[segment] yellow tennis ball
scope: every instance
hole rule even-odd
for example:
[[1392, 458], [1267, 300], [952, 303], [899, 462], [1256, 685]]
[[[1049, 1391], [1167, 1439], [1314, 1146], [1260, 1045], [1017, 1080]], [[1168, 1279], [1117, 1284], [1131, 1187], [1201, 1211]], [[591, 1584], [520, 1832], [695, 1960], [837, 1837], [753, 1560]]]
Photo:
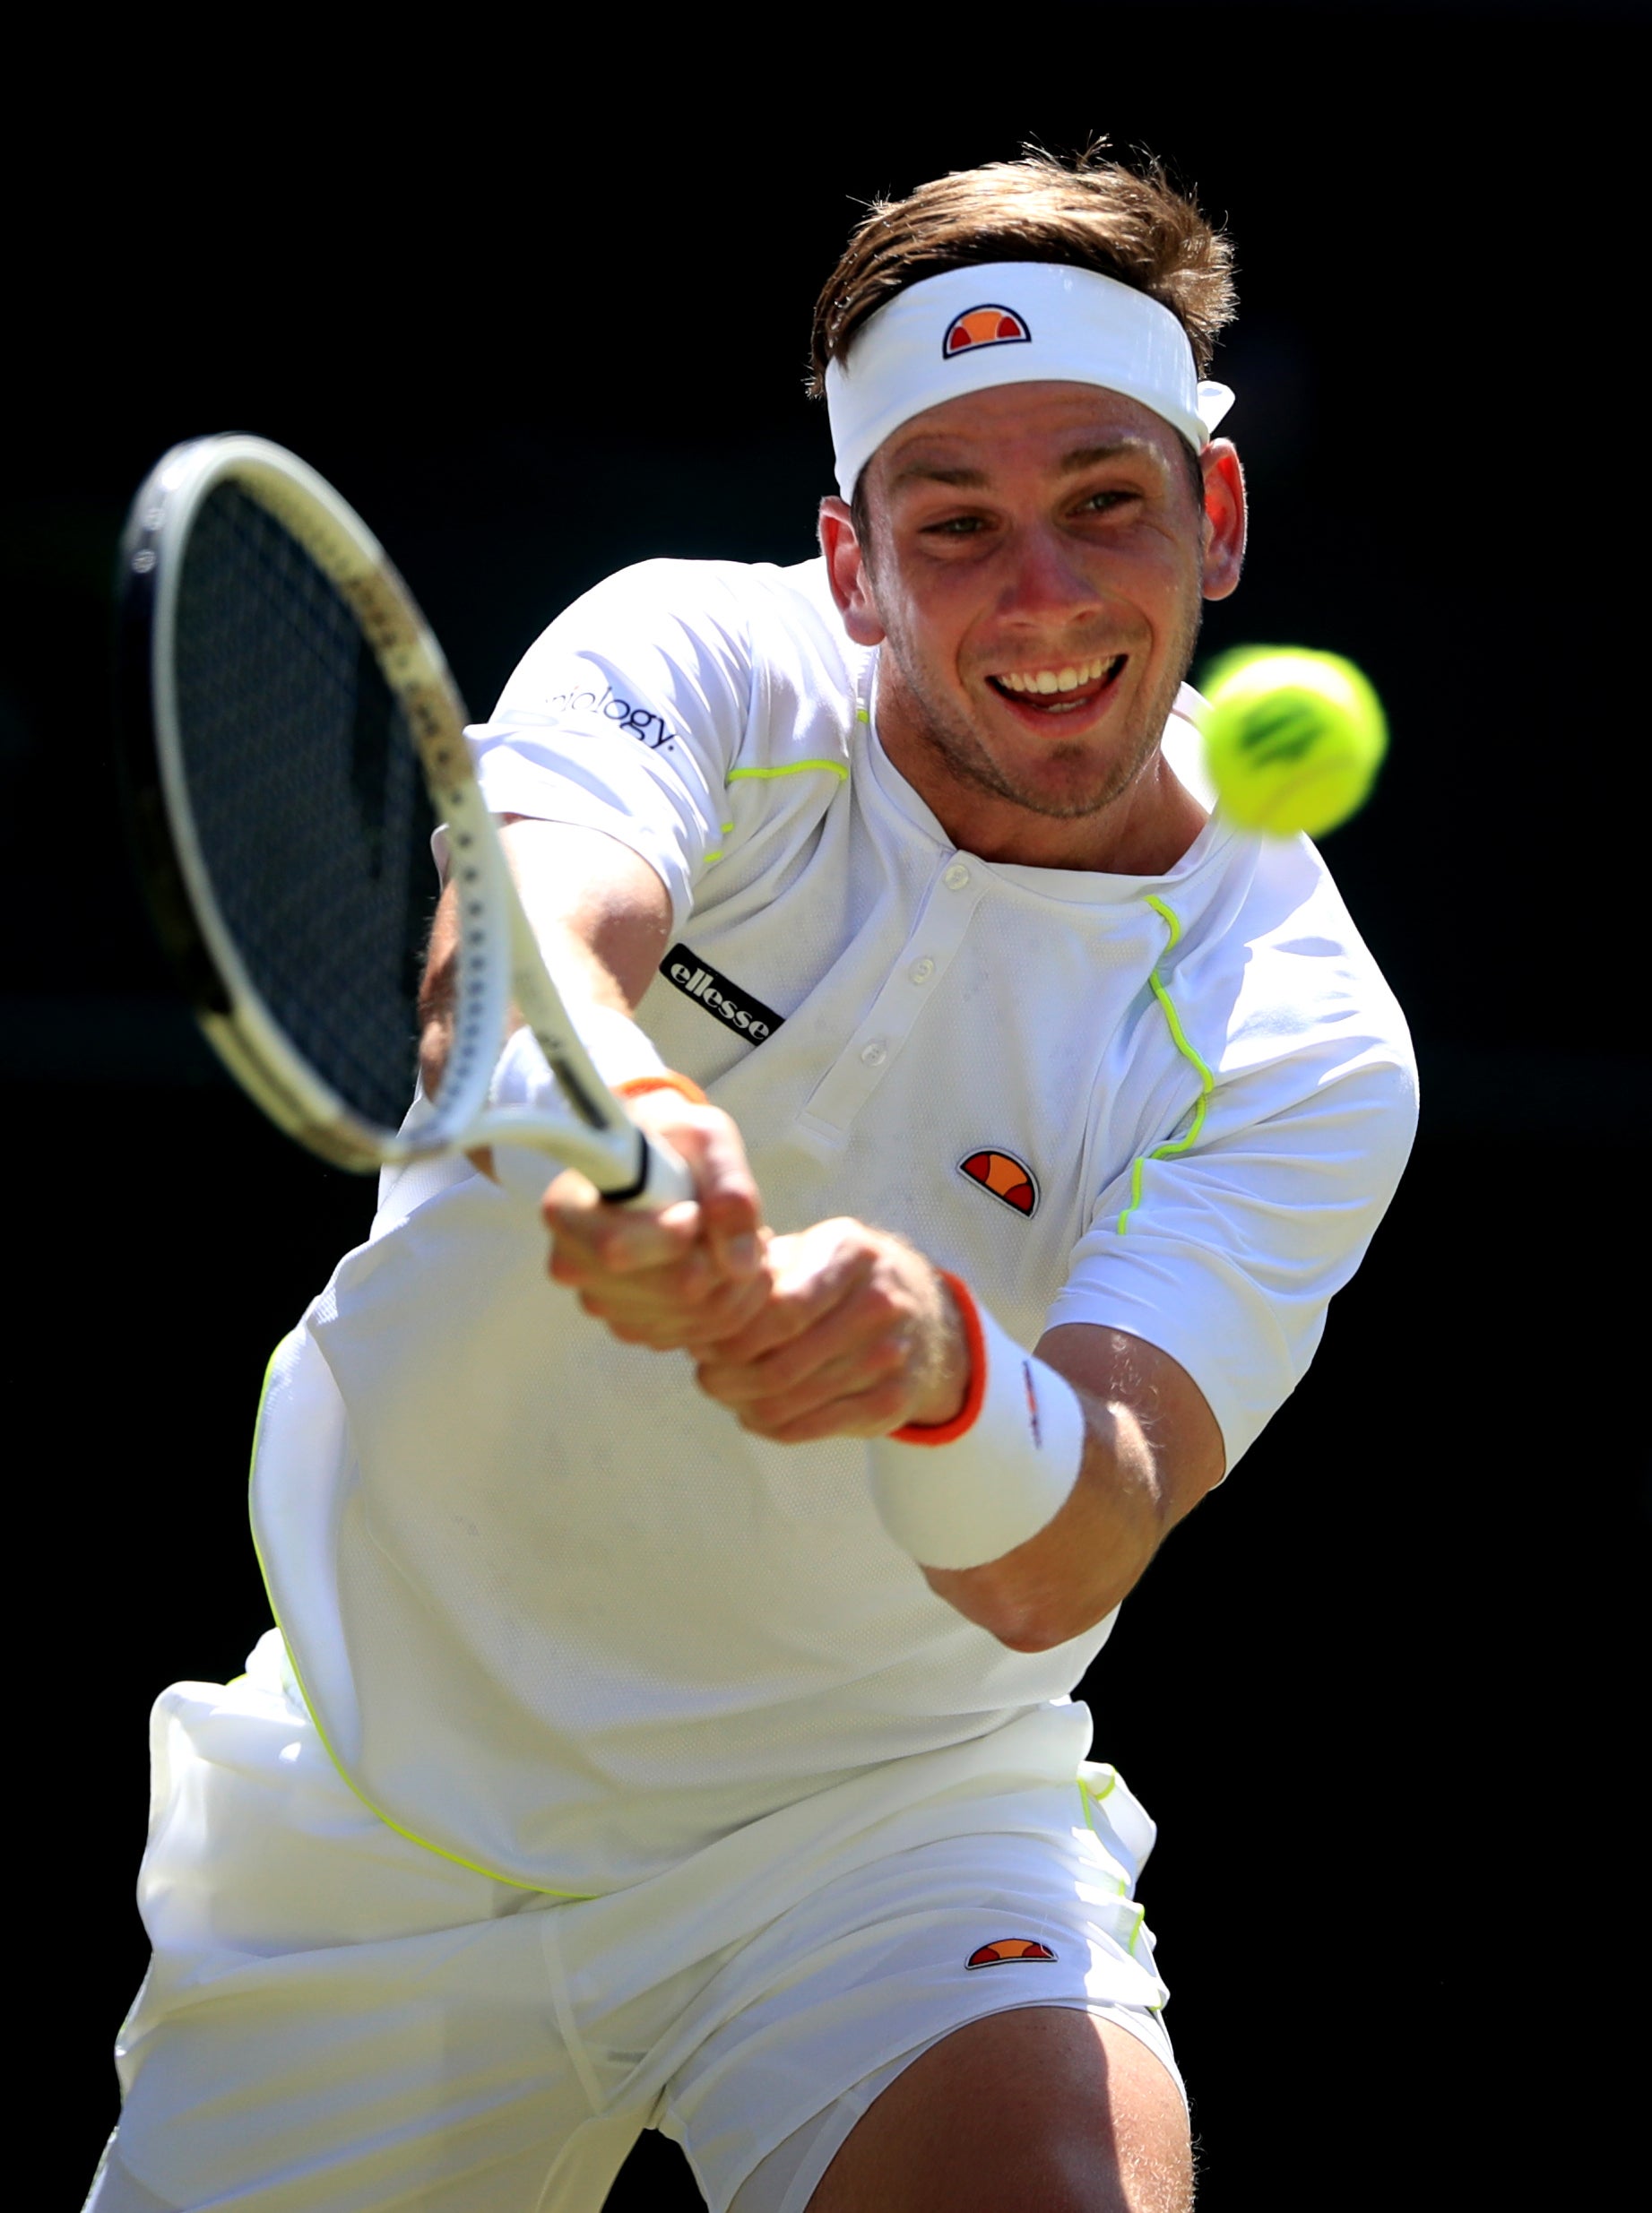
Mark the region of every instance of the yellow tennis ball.
[[1206, 674], [1205, 737], [1208, 770], [1223, 809], [1241, 826], [1275, 835], [1323, 834], [1349, 818], [1368, 798], [1388, 747], [1387, 720], [1374, 687], [1352, 662], [1338, 655], [1309, 650], [1246, 647], [1223, 655]]

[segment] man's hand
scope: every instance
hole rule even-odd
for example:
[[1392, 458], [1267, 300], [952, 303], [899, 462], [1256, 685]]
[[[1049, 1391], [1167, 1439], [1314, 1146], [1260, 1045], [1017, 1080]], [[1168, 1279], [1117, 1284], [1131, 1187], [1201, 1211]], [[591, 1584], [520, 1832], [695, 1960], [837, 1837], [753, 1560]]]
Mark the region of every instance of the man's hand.
[[541, 1209], [553, 1240], [549, 1270], [553, 1279], [575, 1290], [585, 1311], [604, 1321], [619, 1340], [662, 1350], [703, 1351], [739, 1333], [761, 1311], [771, 1293], [765, 1258], [771, 1234], [762, 1225], [758, 1193], [736, 1124], [717, 1108], [692, 1104], [671, 1091], [644, 1093], [630, 1104], [635, 1118], [676, 1149], [695, 1176], [698, 1196], [654, 1214], [608, 1206], [584, 1177], [568, 1171], [549, 1185]]
[[730, 1408], [747, 1430], [783, 1444], [833, 1437], [883, 1435], [909, 1422], [942, 1424], [959, 1412], [969, 1383], [968, 1356], [961, 1323], [947, 1288], [931, 1264], [901, 1239], [852, 1219], [839, 1219], [770, 1240], [765, 1256], [765, 1301], [743, 1327], [714, 1342], [697, 1364], [701, 1388]]

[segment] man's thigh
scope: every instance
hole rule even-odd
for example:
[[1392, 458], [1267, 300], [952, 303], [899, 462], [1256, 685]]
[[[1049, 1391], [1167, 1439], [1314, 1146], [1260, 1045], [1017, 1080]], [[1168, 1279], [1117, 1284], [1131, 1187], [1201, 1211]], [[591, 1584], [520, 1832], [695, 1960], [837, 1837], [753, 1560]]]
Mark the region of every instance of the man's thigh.
[[[1008, 2050], [1040, 2035], [1088, 2062], [1085, 2096], [1070, 2105], [1073, 2145], [1094, 2137], [1106, 2072], [1099, 2062], [1118, 2037], [1125, 2045], [1109, 2077], [1116, 2090], [1143, 2059], [1174, 2104], [1173, 2128], [1185, 2146], [1182, 2091], [1159, 2012], [1166, 1994], [1152, 1964], [1152, 1942], [1129, 1893], [1135, 1860], [1104, 1820], [1076, 1826], [1077, 1789], [1028, 1796], [1024, 1825], [938, 1837], [855, 1867], [817, 1889], [752, 1940], [705, 1990], [704, 2006], [719, 2016], [672, 2070], [656, 2123], [683, 2143], [710, 2206], [740, 2213], [801, 2213], [852, 2131], [897, 2079], [930, 2080], [942, 2051], [967, 2053], [959, 2034], [982, 2034]], [[1031, 2144], [1034, 2131], [1010, 2108], [1006, 2140]], [[1015, 2078], [1029, 2105], [1042, 2059]], [[1100, 2041], [1092, 2023], [1101, 2017], [1119, 2025]], [[1051, 2023], [1041, 2032], [1014, 2026], [1035, 2016]], [[1153, 2200], [1101, 2199], [1095, 2203], [1154, 2206]], [[1038, 2131], [1055, 2107], [1042, 2100]]]
[[882, 2091], [850, 2132], [809, 2201], [809, 2213], [1186, 2213], [1193, 2196], [1188, 2117], [1179, 2088], [1158, 2058], [1135, 2035], [1076, 2009], [1028, 2008], [977, 2020], [932, 2045]]

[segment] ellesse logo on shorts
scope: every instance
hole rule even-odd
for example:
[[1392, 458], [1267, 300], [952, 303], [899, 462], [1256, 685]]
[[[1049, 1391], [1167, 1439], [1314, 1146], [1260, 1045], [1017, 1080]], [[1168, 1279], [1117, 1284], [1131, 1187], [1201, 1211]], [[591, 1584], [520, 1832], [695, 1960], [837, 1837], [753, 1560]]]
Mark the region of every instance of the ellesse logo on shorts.
[[1059, 1957], [1049, 1946], [1037, 1940], [1018, 1938], [999, 1940], [983, 1945], [972, 1953], [965, 1964], [968, 1970], [1013, 1964], [1056, 1964]]
[[661, 972], [675, 987], [755, 1044], [760, 1042], [783, 1024], [784, 1018], [705, 962], [681, 944], [672, 947], [661, 964]]

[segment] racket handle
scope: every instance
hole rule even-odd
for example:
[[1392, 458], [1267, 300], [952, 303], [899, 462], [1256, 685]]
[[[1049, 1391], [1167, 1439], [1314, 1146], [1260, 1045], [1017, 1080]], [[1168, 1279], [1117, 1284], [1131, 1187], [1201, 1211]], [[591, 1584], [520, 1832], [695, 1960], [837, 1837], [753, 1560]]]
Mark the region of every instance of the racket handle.
[[631, 1209], [659, 1211], [678, 1201], [695, 1198], [696, 1189], [692, 1173], [679, 1155], [665, 1142], [638, 1128], [640, 1146], [637, 1184], [622, 1195], [606, 1194], [610, 1202]]

